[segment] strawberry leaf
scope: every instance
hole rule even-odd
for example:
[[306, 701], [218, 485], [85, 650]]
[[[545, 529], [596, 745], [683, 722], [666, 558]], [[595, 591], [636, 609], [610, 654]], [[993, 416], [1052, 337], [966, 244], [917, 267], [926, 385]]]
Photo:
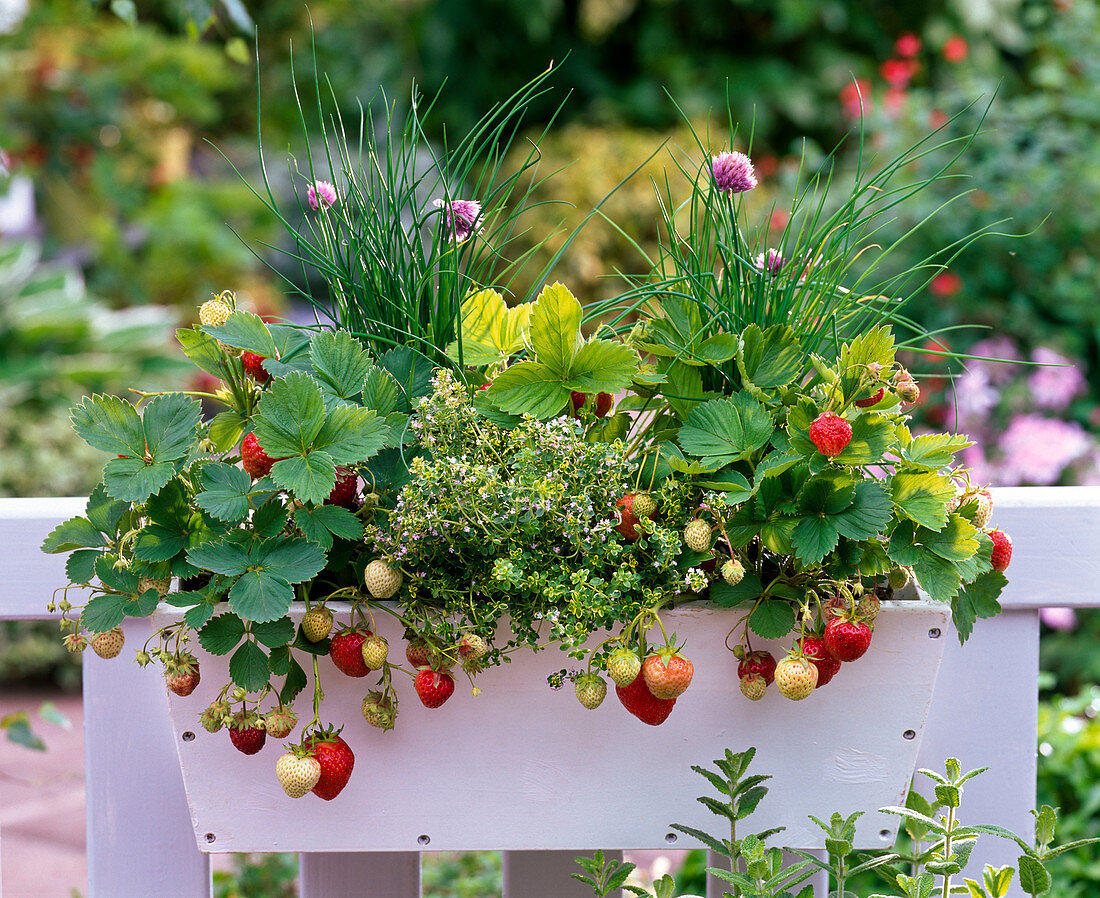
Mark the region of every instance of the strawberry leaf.
[[336, 483], [336, 463], [330, 455], [323, 451], [315, 451], [303, 457], [293, 457], [275, 462], [272, 468], [271, 476], [279, 485], [292, 492], [302, 501], [320, 503], [329, 496]]
[[266, 453], [273, 458], [292, 456], [303, 456], [309, 452], [315, 438], [323, 426], [326, 418], [324, 404], [320, 388], [315, 380], [304, 373], [294, 372], [284, 378], [276, 379], [260, 399], [255, 426], [256, 437]]
[[348, 464], [363, 461], [377, 453], [385, 445], [388, 435], [388, 428], [384, 418], [380, 417], [372, 410], [356, 407], [341, 406], [333, 409], [328, 415], [323, 426], [313, 441], [313, 451], [323, 450], [338, 464]]
[[733, 607], [745, 601], [758, 597], [762, 591], [762, 585], [756, 573], [747, 570], [742, 580], [737, 585], [730, 585], [723, 580], [719, 580], [711, 584], [709, 592], [709, 599], [721, 607]]
[[307, 538], [327, 550], [332, 546], [334, 536], [350, 540], [359, 540], [363, 534], [363, 525], [360, 519], [345, 508], [331, 505], [298, 508], [294, 514], [295, 523]]
[[104, 547], [107, 545], [103, 533], [92, 524], [88, 519], [79, 516], [70, 519], [57, 526], [47, 535], [41, 547], [43, 552], [54, 554], [79, 549]]
[[250, 632], [260, 643], [272, 649], [289, 644], [293, 640], [295, 633], [295, 626], [289, 617], [284, 616], [276, 620], [262, 623], [255, 623], [250, 628]]
[[202, 415], [200, 402], [193, 398], [177, 392], [154, 397], [145, 407], [142, 418], [145, 438], [145, 453], [154, 462], [170, 462], [185, 458], [196, 442]]
[[270, 673], [267, 656], [261, 647], [251, 640], [246, 640], [237, 649], [232, 656], [229, 663], [229, 670], [230, 676], [234, 683], [250, 692], [258, 691], [268, 683]]
[[789, 326], [775, 325], [762, 332], [757, 325], [751, 325], [742, 332], [737, 353], [737, 367], [745, 381], [763, 389], [771, 389], [789, 384], [803, 373], [805, 366], [804, 356], [795, 334]]
[[371, 367], [366, 375], [362, 387], [362, 402], [365, 407], [373, 410], [380, 416], [384, 417], [397, 411], [400, 393], [400, 389], [391, 374], [384, 369], [377, 367]]
[[580, 330], [583, 313], [581, 305], [564, 285], [557, 283], [544, 287], [531, 310], [529, 329], [529, 341], [540, 363], [556, 376], [556, 380], [562, 380], [568, 371], [582, 339]]
[[85, 398], [80, 405], [70, 409], [70, 417], [75, 432], [93, 448], [118, 455], [139, 458], [145, 455], [145, 434], [137, 410], [129, 403], [115, 396], [94, 395]]
[[934, 472], [902, 470], [894, 474], [890, 482], [890, 494], [899, 514], [928, 529], [939, 530], [946, 526], [948, 514], [946, 505], [955, 494], [954, 487], [948, 479]]
[[588, 393], [606, 392], [615, 394], [629, 386], [639, 366], [638, 356], [634, 350], [625, 344], [601, 339], [593, 339], [581, 345], [571, 363], [564, 384], [566, 390]]
[[86, 515], [89, 521], [101, 532], [111, 537], [117, 536], [119, 532], [119, 523], [124, 515], [129, 509], [129, 503], [110, 499], [103, 485], [99, 483], [92, 492], [86, 506]]
[[226, 655], [240, 642], [246, 631], [244, 623], [235, 613], [223, 613], [209, 620], [199, 632], [199, 642], [205, 650], [216, 655]]
[[997, 598], [1008, 582], [1003, 573], [991, 570], [963, 588], [951, 601], [952, 616], [961, 644], [971, 635], [976, 620], [994, 617], [1002, 610]]
[[110, 497], [128, 502], [139, 503], [145, 502], [150, 496], [160, 491], [177, 472], [174, 464], [165, 462], [148, 464], [140, 458], [128, 457], [111, 459], [105, 467], [103, 483], [107, 493]]
[[229, 607], [244, 619], [255, 622], [272, 621], [286, 614], [293, 600], [293, 590], [287, 580], [263, 570], [250, 570], [243, 574], [234, 584], [229, 592]]
[[80, 618], [82, 627], [89, 632], [94, 633], [106, 632], [121, 624], [126, 615], [125, 606], [130, 597], [123, 595], [110, 593], [96, 596], [89, 600], [82, 612]]
[[860, 480], [855, 485], [853, 501], [848, 507], [834, 516], [833, 520], [842, 536], [858, 541], [871, 539], [883, 532], [889, 523], [892, 516], [892, 504], [884, 488], [877, 482], [870, 480]]
[[487, 392], [490, 399], [504, 412], [515, 415], [526, 413], [543, 420], [554, 417], [564, 409], [570, 397], [570, 391], [564, 387], [561, 377], [548, 366], [540, 362], [524, 361], [509, 367], [498, 375]]
[[416, 400], [428, 394], [431, 389], [431, 381], [434, 364], [422, 354], [408, 347], [400, 346], [390, 350], [379, 357], [378, 364], [392, 375], [400, 390], [400, 406], [398, 410], [407, 413], [411, 412], [415, 407]]
[[119, 569], [114, 566], [119, 556], [112, 554], [102, 554], [95, 561], [95, 572], [101, 583], [107, 588], [118, 592], [127, 594], [126, 599], [129, 595], [137, 592], [140, 578], [128, 568]]
[[274, 359], [279, 357], [279, 349], [270, 330], [260, 317], [252, 313], [236, 309], [222, 326], [203, 326], [201, 331], [232, 347], [253, 352], [265, 357]]
[[851, 422], [853, 434], [850, 443], [832, 460], [837, 464], [855, 466], [871, 465], [881, 460], [883, 456], [894, 440], [895, 435], [894, 426], [886, 417], [872, 413], [864, 413]]
[[750, 615], [748, 623], [753, 632], [765, 639], [777, 639], [787, 634], [794, 627], [796, 616], [794, 607], [787, 601], [780, 599], [763, 599]]
[[218, 542], [206, 543], [195, 547], [188, 551], [187, 559], [198, 568], [229, 576], [235, 576], [247, 572], [250, 562], [249, 555], [246, 549], [236, 541], [223, 540]]
[[310, 345], [310, 356], [314, 370], [320, 383], [326, 406], [331, 408], [340, 403], [356, 402], [363, 390], [365, 380], [371, 368], [370, 356], [359, 341], [345, 331], [323, 331], [314, 336]]
[[706, 402], [693, 409], [678, 434], [678, 441], [685, 452], [701, 458], [703, 465], [716, 469], [732, 462], [745, 459], [768, 442], [774, 431], [774, 423], [768, 411], [755, 399], [746, 393], [738, 393], [730, 397]]
[[935, 433], [921, 435], [915, 438], [901, 451], [900, 456], [907, 464], [915, 468], [934, 471], [948, 466], [953, 462], [955, 453], [974, 444], [965, 435], [953, 434]]
[[290, 665], [283, 687], [280, 691], [280, 701], [284, 704], [290, 704], [305, 687], [307, 683], [305, 671], [296, 659], [291, 658]]
[[234, 410], [226, 410], [216, 415], [210, 422], [208, 432], [209, 437], [219, 452], [226, 453], [238, 445], [244, 434], [247, 424], [247, 419]]
[[248, 497], [252, 487], [252, 479], [243, 469], [220, 462], [212, 462], [202, 466], [201, 480], [204, 490], [195, 496], [195, 504], [216, 518], [229, 523], [236, 523], [246, 519], [250, 508]]
[[66, 575], [70, 583], [86, 584], [91, 582], [95, 576], [95, 562], [101, 553], [94, 550], [83, 549], [81, 550], [73, 551], [66, 561]]

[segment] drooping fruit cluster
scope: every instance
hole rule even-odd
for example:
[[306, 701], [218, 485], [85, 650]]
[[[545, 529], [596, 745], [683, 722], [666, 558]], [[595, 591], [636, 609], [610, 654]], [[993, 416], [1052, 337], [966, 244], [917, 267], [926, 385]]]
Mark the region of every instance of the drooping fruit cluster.
[[[625, 709], [644, 723], [655, 726], [664, 722], [671, 712], [678, 697], [686, 691], [692, 681], [694, 670], [692, 663], [676, 646], [674, 633], [665, 646], [647, 654], [644, 659], [628, 646], [622, 645], [612, 651], [605, 662], [608, 674], [615, 685], [616, 694]], [[587, 708], [584, 699], [592, 693], [582, 696], [581, 677], [577, 682], [578, 697]], [[600, 685], [590, 685], [594, 689], [605, 689], [602, 678], [596, 677]]]

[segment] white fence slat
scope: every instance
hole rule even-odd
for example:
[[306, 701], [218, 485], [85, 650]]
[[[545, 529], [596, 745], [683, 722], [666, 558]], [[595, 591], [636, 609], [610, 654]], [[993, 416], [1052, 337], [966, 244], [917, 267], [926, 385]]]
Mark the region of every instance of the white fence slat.
[[1013, 556], [1007, 573], [1009, 583], [1000, 600], [1003, 607], [1028, 607], [1059, 606], [1100, 607], [1100, 509], [1100, 486], [1075, 487], [1033, 487], [999, 488], [991, 491], [994, 501], [993, 522], [1012, 537]]
[[[3, 574], [0, 578], [0, 619], [40, 619], [49, 617], [46, 607], [54, 590], [66, 584], [65, 563], [67, 554], [47, 555], [41, 552], [41, 542], [62, 521], [84, 513], [87, 498], [1, 498], [0, 503], [0, 558]], [[80, 601], [74, 593], [71, 600], [76, 604]]]
[[[508, 851], [503, 853], [503, 898], [591, 898], [592, 889], [572, 878], [572, 874], [583, 872], [574, 860], [578, 856], [591, 853], [584, 851]], [[603, 851], [606, 860], [622, 860], [622, 851]]]
[[[121, 657], [106, 662], [88, 651], [84, 663], [85, 763], [87, 814], [88, 878], [91, 898], [148, 898], [152, 896], [185, 896], [197, 898], [211, 893], [209, 858], [197, 850], [166, 706], [166, 689], [158, 665], [141, 670], [131, 661], [132, 651], [149, 636], [147, 620], [126, 622], [127, 644]], [[226, 794], [226, 802], [233, 802], [233, 795]]]
[[300, 854], [300, 898], [421, 898], [420, 856], [418, 852], [360, 853], [330, 852], [310, 852]]

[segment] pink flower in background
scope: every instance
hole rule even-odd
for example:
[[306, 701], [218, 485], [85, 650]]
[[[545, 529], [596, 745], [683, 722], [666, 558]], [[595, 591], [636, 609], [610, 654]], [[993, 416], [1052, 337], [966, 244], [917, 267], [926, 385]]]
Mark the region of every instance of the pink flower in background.
[[906, 57], [912, 57], [917, 55], [921, 49], [921, 40], [917, 35], [911, 32], [907, 32], [900, 35], [896, 40], [894, 49], [899, 56]]
[[969, 50], [967, 41], [962, 37], [958, 35], [953, 35], [945, 41], [942, 47], [942, 54], [945, 60], [954, 63], [960, 62], [967, 57]]
[[1024, 414], [1013, 418], [999, 442], [1003, 458], [995, 482], [999, 485], [1050, 485], [1056, 483], [1071, 464], [1091, 450], [1094, 446], [1086, 433], [1079, 423], [1050, 418], [1035, 414]]
[[1043, 367], [1035, 369], [1028, 378], [1028, 385], [1035, 407], [1057, 411], [1064, 410], [1075, 398], [1086, 390], [1087, 386], [1085, 379], [1078, 367], [1069, 359], [1046, 347], [1039, 347], [1032, 354], [1032, 360], [1043, 365], [1056, 367]]
[[953, 380], [953, 397], [948, 396], [947, 411], [947, 421], [949, 429], [965, 432], [981, 432], [989, 414], [997, 405], [1000, 399], [1000, 392], [992, 383], [986, 366], [971, 362], [967, 370]]
[[969, 369], [984, 369], [989, 382], [994, 385], [1001, 385], [1012, 381], [1021, 369], [1010, 364], [991, 361], [981, 361], [980, 359], [1001, 359], [1011, 361], [1022, 359], [1019, 350], [1011, 339], [1005, 336], [996, 336], [977, 342], [970, 347], [968, 354], [980, 358], [966, 363]]
[[1042, 623], [1054, 630], [1065, 631], [1071, 631], [1077, 627], [1077, 619], [1074, 609], [1066, 607], [1042, 607], [1039, 612]]
[[337, 193], [333, 184], [329, 182], [318, 180], [308, 186], [306, 193], [308, 204], [313, 211], [317, 211], [321, 208], [329, 208], [336, 202]]
[[871, 100], [871, 86], [869, 82], [863, 79], [857, 79], [854, 83], [850, 82], [841, 89], [839, 97], [845, 113], [850, 118], [859, 118], [862, 114], [870, 112], [872, 107]]
[[884, 80], [892, 87], [900, 89], [907, 87], [910, 81], [917, 71], [918, 65], [916, 60], [908, 59], [891, 58], [882, 63], [880, 67], [880, 73]]
[[442, 199], [438, 199], [434, 201], [436, 207], [445, 210], [445, 228], [448, 237], [457, 243], [461, 243], [480, 230], [478, 219], [481, 213], [481, 203], [471, 200], [454, 200], [449, 203]]
[[716, 186], [720, 192], [729, 194], [740, 193], [753, 189], [757, 186], [757, 180], [752, 162], [747, 155], [739, 152], [726, 151], [712, 157], [712, 172]]
[[777, 275], [785, 263], [785, 259], [779, 251], [773, 248], [769, 248], [766, 253], [761, 253], [756, 256], [754, 263], [755, 267], [772, 275]]

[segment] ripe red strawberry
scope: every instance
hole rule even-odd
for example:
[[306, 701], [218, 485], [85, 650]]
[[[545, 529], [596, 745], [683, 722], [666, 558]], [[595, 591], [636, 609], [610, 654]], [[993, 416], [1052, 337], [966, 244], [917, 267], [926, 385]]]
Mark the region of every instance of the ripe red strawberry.
[[841, 453], [850, 442], [852, 438], [852, 429], [850, 423], [843, 418], [831, 412], [824, 412], [817, 417], [809, 428], [809, 437], [819, 452], [829, 457], [833, 457]]
[[369, 630], [353, 629], [345, 628], [336, 633], [330, 641], [329, 653], [336, 667], [349, 677], [366, 677], [370, 672], [363, 659], [362, 650], [363, 643], [371, 634]]
[[611, 394], [604, 392], [598, 392], [596, 398], [594, 410], [597, 418], [602, 418], [606, 416], [612, 408], [613, 402], [613, 398]]
[[842, 618], [833, 618], [826, 625], [823, 641], [827, 652], [841, 661], [850, 662], [860, 658], [867, 650], [871, 642], [872, 630], [868, 624]]
[[880, 387], [876, 393], [871, 396], [854, 402], [855, 405], [862, 408], [867, 408], [878, 404], [883, 399], [885, 392], [884, 387]]
[[408, 662], [413, 668], [427, 667], [430, 663], [431, 655], [431, 651], [427, 643], [419, 639], [410, 640], [406, 645], [405, 654]]
[[818, 674], [816, 687], [822, 687], [831, 681], [841, 667], [841, 660], [829, 653], [823, 638], [818, 636], [809, 635], [796, 640], [796, 645], [810, 662], [816, 667]]
[[231, 742], [238, 750], [247, 755], [257, 754], [263, 747], [266, 741], [266, 732], [258, 726], [258, 720], [254, 712], [240, 711], [234, 714], [228, 728]]
[[770, 652], [764, 651], [751, 651], [739, 662], [737, 671], [739, 679], [743, 680], [751, 676], [759, 676], [763, 678], [767, 686], [774, 681], [776, 660]]
[[255, 433], [249, 433], [243, 439], [241, 446], [242, 467], [255, 481], [269, 474], [276, 459], [272, 459], [260, 446]]
[[[596, 395], [593, 409], [594, 413], [597, 418], [602, 418], [606, 416], [610, 410], [613, 404], [613, 398], [611, 394], [604, 392], [598, 392]], [[571, 391], [571, 401], [574, 417], [580, 417], [579, 412], [585, 405], [588, 400], [589, 394], [577, 391]]]
[[653, 696], [646, 684], [643, 675], [640, 670], [634, 681], [626, 687], [616, 686], [616, 695], [626, 710], [647, 725], [656, 726], [664, 722], [671, 712], [677, 699], [660, 699]]
[[272, 379], [271, 374], [264, 369], [262, 363], [267, 358], [256, 353], [249, 351], [243, 351], [241, 358], [242, 363], [245, 373], [259, 384], [265, 384]]
[[417, 674], [414, 681], [414, 686], [421, 701], [427, 708], [438, 708], [448, 700], [453, 693], [455, 686], [453, 678], [446, 672], [423, 668]]
[[178, 660], [173, 659], [166, 668], [165, 672], [166, 682], [169, 690], [180, 696], [187, 696], [191, 694], [200, 682], [200, 673], [198, 661], [190, 654], [181, 656]]
[[615, 529], [628, 541], [632, 542], [637, 540], [640, 534], [637, 528], [638, 519], [634, 513], [633, 506], [636, 494], [628, 493], [617, 501], [617, 505], [620, 510], [620, 519]]
[[988, 533], [993, 542], [993, 547], [991, 559], [992, 565], [995, 570], [1003, 572], [1009, 565], [1012, 554], [1012, 540], [1008, 534], [999, 530], [993, 530]]
[[355, 508], [358, 491], [358, 474], [352, 470], [340, 467], [336, 472], [336, 481], [333, 489], [324, 504]]
[[671, 645], [664, 648], [646, 657], [642, 666], [643, 677], [647, 687], [654, 697], [661, 699], [675, 699], [684, 693], [690, 685], [693, 675], [693, 663], [682, 655]]
[[344, 789], [353, 771], [355, 759], [352, 750], [336, 732], [323, 731], [310, 737], [305, 741], [305, 745], [310, 751], [310, 755], [320, 763], [322, 773], [311, 792], [325, 800], [332, 800]]

